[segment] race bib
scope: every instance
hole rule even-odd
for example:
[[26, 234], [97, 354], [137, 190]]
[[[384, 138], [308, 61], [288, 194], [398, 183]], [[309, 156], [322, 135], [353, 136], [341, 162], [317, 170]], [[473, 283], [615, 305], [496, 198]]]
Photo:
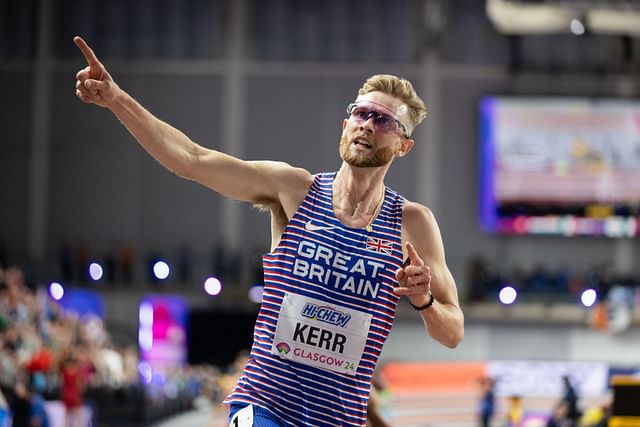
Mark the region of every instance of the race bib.
[[234, 414], [230, 422], [229, 427], [253, 427], [253, 405], [248, 405]]
[[312, 298], [290, 293], [286, 293], [283, 299], [277, 324], [276, 331], [271, 351], [280, 357], [300, 363], [350, 375], [355, 375], [362, 357], [371, 321], [372, 315], [340, 306], [331, 304]]

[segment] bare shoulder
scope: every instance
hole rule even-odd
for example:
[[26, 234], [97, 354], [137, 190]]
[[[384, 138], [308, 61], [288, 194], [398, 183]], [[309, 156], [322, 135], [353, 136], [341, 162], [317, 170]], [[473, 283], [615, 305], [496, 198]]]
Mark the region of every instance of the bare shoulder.
[[424, 230], [424, 227], [437, 227], [436, 219], [430, 208], [422, 204], [408, 200], [405, 200], [403, 211], [403, 227], [406, 231], [417, 230]]
[[430, 263], [444, 261], [444, 249], [440, 232], [436, 219], [431, 209], [426, 206], [416, 202], [409, 201], [405, 201], [403, 212], [402, 231], [402, 235], [403, 243], [409, 241], [413, 244], [424, 259]]
[[251, 161], [247, 162], [254, 171], [258, 172], [258, 176], [263, 178], [255, 184], [262, 186], [266, 186], [269, 188], [268, 193], [272, 194], [277, 191], [278, 195], [293, 193], [300, 191], [306, 191], [313, 181], [314, 177], [310, 172], [302, 168], [295, 167], [285, 162], [262, 160], [260, 161]]
[[314, 179], [314, 175], [302, 168], [292, 166], [288, 163], [276, 161], [257, 161], [253, 162], [255, 167], [263, 169], [271, 182], [273, 198], [265, 200], [255, 200], [257, 203], [268, 206], [273, 211], [282, 209], [289, 219], [293, 213], [301, 203], [305, 196]]
[[279, 161], [256, 161], [254, 163], [268, 170], [275, 180], [283, 182], [283, 184], [287, 184], [295, 186], [300, 186], [308, 188], [314, 180], [314, 176], [310, 172], [303, 168], [293, 166], [285, 162]]

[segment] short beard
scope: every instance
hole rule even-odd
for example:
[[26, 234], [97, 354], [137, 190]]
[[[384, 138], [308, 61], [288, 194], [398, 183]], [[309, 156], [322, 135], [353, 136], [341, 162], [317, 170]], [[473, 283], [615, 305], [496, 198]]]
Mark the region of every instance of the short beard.
[[342, 160], [348, 164], [355, 167], [379, 167], [387, 165], [394, 157], [394, 152], [391, 147], [376, 149], [374, 148], [371, 153], [360, 153], [354, 154], [349, 149], [351, 143], [344, 134], [341, 137], [339, 150]]

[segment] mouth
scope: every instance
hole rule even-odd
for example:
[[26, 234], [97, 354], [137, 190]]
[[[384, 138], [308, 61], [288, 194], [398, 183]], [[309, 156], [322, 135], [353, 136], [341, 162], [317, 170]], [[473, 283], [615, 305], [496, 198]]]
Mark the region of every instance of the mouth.
[[365, 138], [355, 138], [352, 142], [353, 145], [359, 147], [367, 149], [369, 149], [373, 148], [372, 144], [368, 142]]

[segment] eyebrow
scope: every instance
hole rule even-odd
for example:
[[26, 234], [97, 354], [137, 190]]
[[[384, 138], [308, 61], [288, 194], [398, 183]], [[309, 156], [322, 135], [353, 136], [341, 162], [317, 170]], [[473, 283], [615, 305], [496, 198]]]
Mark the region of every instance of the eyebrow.
[[396, 113], [390, 108], [384, 105], [374, 101], [364, 100], [359, 100], [361, 101], [356, 100], [355, 102], [354, 100], [354, 104], [366, 103], [370, 103], [380, 107], [389, 112], [395, 119], [399, 119], [400, 116]]

